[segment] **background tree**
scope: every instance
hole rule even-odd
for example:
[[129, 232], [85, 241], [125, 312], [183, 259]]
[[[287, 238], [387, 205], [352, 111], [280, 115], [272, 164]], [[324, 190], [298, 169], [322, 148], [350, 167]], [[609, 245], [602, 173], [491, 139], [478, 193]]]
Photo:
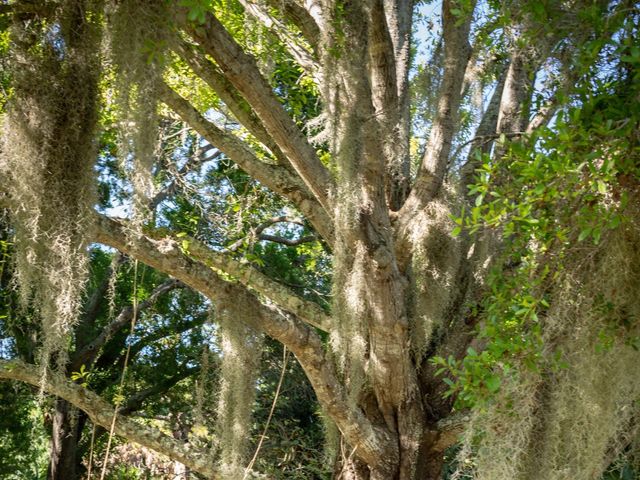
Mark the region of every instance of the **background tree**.
[[[16, 272], [24, 302], [41, 322], [40, 372], [20, 362], [3, 362], [2, 376], [34, 383], [85, 411], [93, 422], [182, 462], [206, 477], [243, 478], [248, 459], [246, 439], [251, 413], [253, 378], [237, 362], [255, 363], [265, 334], [296, 356], [325, 415], [339, 432], [335, 471], [341, 479], [440, 478], [445, 451], [468, 423], [458, 473], [485, 478], [598, 478], [614, 460], [634, 452], [638, 414], [637, 365], [638, 229], [638, 9], [634, 2], [442, 2], [432, 21], [436, 39], [414, 83], [414, 95], [421, 103], [412, 119], [411, 70], [414, 3], [384, 1], [296, 3], [211, 2], [196, 0], [165, 2], [64, 0], [39, 6], [27, 1], [3, 5], [12, 18], [12, 96], [8, 107], [3, 162], [16, 248]], [[93, 241], [113, 248], [203, 294], [214, 304], [222, 354], [218, 420], [219, 456], [195, 450], [114, 412], [102, 399], [59, 377], [68, 362], [68, 338], [80, 317], [80, 294], [87, 275], [86, 245]], [[214, 157], [193, 170], [181, 156], [162, 157], [168, 119], [179, 119], [200, 135], [183, 139], [180, 149], [208, 149]], [[120, 219], [113, 210], [93, 213], [92, 177], [97, 158], [121, 171], [99, 170], [112, 189], [121, 191]], [[97, 112], [110, 112], [123, 136], [108, 155], [97, 155], [94, 138], [109, 127]], [[111, 65], [100, 56], [99, 35], [108, 30]], [[427, 134], [419, 153], [411, 149], [412, 126], [417, 137]], [[430, 86], [438, 95], [420, 95], [420, 85]], [[45, 77], [55, 88], [42, 88]]]

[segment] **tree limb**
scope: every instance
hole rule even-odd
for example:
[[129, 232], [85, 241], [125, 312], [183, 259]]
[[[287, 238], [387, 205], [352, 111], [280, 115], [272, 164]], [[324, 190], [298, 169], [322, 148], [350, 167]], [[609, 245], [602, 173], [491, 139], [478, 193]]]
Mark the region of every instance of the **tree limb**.
[[[196, 152], [195, 158], [188, 158], [184, 165], [177, 170], [173, 169], [167, 169], [172, 174], [173, 178], [170, 183], [155, 194], [149, 201], [149, 210], [153, 211], [165, 200], [171, 195], [175, 194], [178, 189], [180, 183], [184, 183], [182, 177], [190, 172], [195, 168], [202, 166], [203, 163], [214, 160], [224, 153], [210, 144]], [[204, 156], [210, 149], [216, 149], [217, 151], [208, 157]]]
[[[209, 320], [209, 315], [205, 313], [205, 314], [199, 316], [189, 322], [185, 321], [176, 325], [168, 326], [160, 328], [143, 337], [137, 342], [131, 346], [130, 354], [130, 358], [135, 358], [144, 348], [152, 343], [170, 336], [181, 334], [202, 325]], [[118, 361], [118, 363], [124, 363], [124, 353]]]
[[333, 240], [333, 235], [330, 218], [317, 201], [308, 191], [305, 185], [293, 174], [282, 166], [268, 164], [259, 160], [248, 146], [234, 135], [223, 131], [207, 120], [187, 101], [170, 88], [163, 84], [161, 88], [161, 99], [188, 124], [210, 143], [216, 146], [228, 157], [247, 173], [272, 191], [290, 200], [305, 216], [324, 239], [331, 245]]
[[265, 129], [260, 120], [247, 102], [216, 66], [192, 45], [178, 37], [174, 43], [173, 47], [180, 56], [203, 81], [212, 88], [239, 122], [259, 141], [272, 152], [281, 165], [291, 167], [288, 160]]
[[193, 367], [184, 367], [170, 377], [162, 379], [162, 380], [145, 389], [136, 392], [128, 397], [125, 403], [119, 411], [119, 414], [127, 415], [141, 408], [144, 401], [151, 397], [168, 391], [168, 390], [179, 382], [191, 376], [197, 374], [201, 369], [200, 365]]
[[269, 84], [261, 74], [254, 58], [246, 54], [241, 47], [213, 14], [207, 13], [205, 24], [196, 28], [183, 17], [179, 19], [188, 32], [217, 63], [225, 76], [243, 96], [252, 107], [268, 132], [289, 160], [296, 171], [327, 213], [333, 211], [328, 195], [334, 190], [334, 182], [325, 166], [321, 163], [313, 148], [285, 110]]
[[456, 128], [463, 81], [471, 51], [468, 39], [471, 21], [473, 16], [471, 12], [465, 14], [465, 18], [459, 18], [451, 12], [456, 2], [445, 0], [442, 6], [444, 49], [444, 73], [440, 91], [436, 115], [415, 184], [408, 198], [400, 212], [400, 216], [408, 220], [430, 200], [437, 194], [443, 181], [450, 152], [452, 141]]
[[[442, 4], [442, 12], [444, 51], [444, 73], [440, 88], [436, 114], [424, 155], [411, 192], [397, 215], [396, 226], [397, 235], [396, 250], [400, 266], [403, 270], [407, 267], [414, 240], [410, 240], [416, 229], [422, 228], [426, 206], [439, 192], [444, 180], [453, 138], [456, 130], [458, 112], [460, 104], [462, 87], [467, 66], [471, 53], [469, 42], [470, 25], [473, 17], [472, 11], [466, 13], [462, 19], [452, 13], [455, 5], [454, 0], [444, 0]], [[471, 1], [471, 11], [475, 6], [475, 1]]]
[[290, 239], [279, 236], [267, 234], [260, 234], [258, 237], [259, 240], [268, 241], [282, 244], [288, 246], [295, 246], [300, 245], [305, 243], [309, 243], [317, 240], [317, 237], [312, 235], [306, 236], [301, 237], [297, 239]]
[[[43, 379], [40, 369], [36, 367], [17, 360], [0, 360], [0, 379], [8, 379], [21, 381], [36, 386], [43, 386], [47, 392], [63, 399], [85, 412], [94, 423], [107, 429], [111, 426], [114, 414], [114, 406], [105, 401], [93, 392], [74, 383], [62, 376], [54, 372], [48, 373], [45, 379], [45, 384], [41, 385]], [[190, 446], [141, 423], [136, 422], [126, 416], [118, 415], [115, 424], [115, 433], [131, 442], [134, 442], [149, 448], [183, 464], [210, 479], [217, 478], [215, 464], [212, 460], [209, 452], [192, 449]]]
[[478, 161], [475, 156], [475, 150], [479, 145], [481, 153], [488, 153], [496, 137], [499, 109], [508, 70], [508, 67], [503, 70], [484, 114], [476, 131], [467, 160], [460, 170], [460, 191], [465, 195], [467, 194], [466, 189], [467, 185], [471, 183], [471, 179], [478, 165]]
[[349, 402], [345, 389], [338, 379], [333, 363], [325, 354], [323, 342], [317, 333], [293, 314], [287, 314], [274, 305], [261, 303], [257, 297], [242, 285], [230, 282], [213, 273], [210, 267], [185, 253], [170, 239], [155, 240], [147, 236], [127, 236], [119, 223], [102, 216], [98, 216], [93, 237], [96, 241], [118, 249], [152, 267], [172, 276], [216, 302], [231, 302], [241, 307], [244, 314], [239, 319], [257, 330], [262, 331], [283, 344], [293, 352], [307, 376], [321, 405], [336, 424], [349, 443], [357, 448], [357, 456], [374, 467], [386, 463], [390, 452], [397, 452], [397, 448], [388, 432], [373, 425], [360, 410]]
[[320, 29], [311, 15], [301, 6], [294, 0], [267, 0], [267, 3], [273, 8], [282, 9], [286, 18], [298, 28], [309, 44], [318, 54], [318, 41], [320, 37]]
[[368, 44], [371, 69], [371, 88], [374, 105], [378, 114], [389, 117], [389, 121], [393, 121], [397, 115], [398, 99], [398, 89], [396, 75], [396, 67], [393, 43], [387, 26], [383, 0], [374, 0], [371, 9], [371, 19], [368, 32], [369, 40]]
[[[331, 318], [325, 314], [321, 307], [313, 302], [302, 299], [286, 287], [274, 281], [253, 267], [250, 263], [237, 260], [224, 253], [216, 252], [195, 239], [186, 237], [175, 239], [168, 237], [160, 239], [154, 239], [148, 237], [150, 241], [158, 241], [163, 243], [164, 247], [178, 250], [182, 240], [189, 245], [184, 249], [184, 254], [213, 270], [216, 275], [229, 275], [235, 280], [265, 296], [281, 308], [295, 315], [309, 324], [324, 331], [331, 331]], [[102, 216], [99, 221], [102, 234], [110, 236], [110, 245], [122, 250], [123, 245], [113, 245], [113, 243], [124, 240], [124, 227], [115, 221]]]
[[[78, 371], [82, 365], [88, 365], [94, 360], [101, 347], [112, 338], [114, 334], [124, 327], [129, 325], [134, 314], [134, 309], [131, 305], [123, 308], [119, 315], [101, 331], [99, 335], [72, 356], [68, 371]], [[181, 286], [180, 282], [174, 279], [170, 279], [155, 288], [148, 298], [141, 302], [138, 306], [138, 312], [146, 309], [155, 304], [159, 297], [165, 293]]]

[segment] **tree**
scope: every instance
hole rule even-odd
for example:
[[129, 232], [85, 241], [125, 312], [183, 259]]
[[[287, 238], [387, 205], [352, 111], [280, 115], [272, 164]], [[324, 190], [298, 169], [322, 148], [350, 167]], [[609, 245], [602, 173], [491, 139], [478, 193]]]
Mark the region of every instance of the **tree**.
[[[91, 191], [100, 91], [99, 33], [105, 28], [102, 1], [68, 0], [39, 5], [24, 1], [2, 5], [13, 18], [13, 85], [4, 150], [8, 202], [14, 224], [19, 281], [43, 319], [42, 364], [65, 365], [65, 337], [78, 314], [86, 245], [92, 241], [114, 248], [178, 280], [211, 300], [231, 346], [258, 349], [257, 331], [283, 344], [299, 361], [323, 411], [339, 431], [343, 454], [335, 459], [342, 479], [440, 479], [446, 449], [455, 443], [469, 417], [459, 412], [473, 408], [465, 453], [476, 460], [476, 473], [484, 478], [567, 478], [597, 478], [637, 437], [638, 397], [634, 374], [616, 375], [637, 361], [637, 275], [637, 144], [638, 112], [631, 106], [638, 97], [638, 9], [634, 2], [560, 3], [442, 1], [430, 64], [416, 77], [415, 88], [427, 77], [437, 96], [416, 92], [425, 117], [411, 118], [414, 3], [376, 0], [356, 2], [148, 2], [122, 1], [109, 4], [118, 106], [117, 113], [129, 134], [118, 148], [136, 210], [129, 221], [94, 212]], [[158, 184], [174, 188], [181, 177], [175, 166], [154, 162], [161, 118], [176, 116], [255, 182], [281, 200], [273, 225], [290, 221], [292, 208], [303, 217], [302, 226], [332, 256], [331, 306], [322, 305], [304, 285], [298, 292], [270, 275], [264, 259], [228, 247], [223, 229], [207, 217], [217, 206], [206, 202], [189, 229], [171, 222], [175, 204], [148, 202]], [[114, 421], [115, 433], [173, 457], [212, 479], [219, 470], [210, 457], [119, 415], [100, 398], [50, 372], [43, 381], [34, 368], [17, 362], [3, 362], [0, 376], [38, 384], [81, 409], [96, 423], [107, 427]], [[601, 437], [553, 429], [571, 422], [574, 411], [589, 426], [594, 414], [585, 407], [591, 399], [608, 427]], [[288, 248], [308, 242], [295, 229], [269, 236], [256, 226], [253, 241], [276, 241]], [[412, 121], [427, 128], [428, 137], [419, 156], [411, 153]], [[589, 382], [611, 378], [611, 396], [589, 399]], [[591, 271], [602, 275], [628, 264], [618, 282], [588, 282]], [[616, 368], [586, 369], [597, 346]], [[223, 475], [235, 476], [242, 454], [222, 455]], [[242, 28], [245, 17], [264, 27], [258, 40]], [[589, 445], [591, 461], [573, 453], [582, 441]], [[42, 91], [42, 78], [52, 78], [53, 91]], [[234, 119], [230, 129], [215, 123], [215, 118]], [[189, 92], [189, 82], [211, 96]], [[216, 190], [234, 192], [232, 181]]]

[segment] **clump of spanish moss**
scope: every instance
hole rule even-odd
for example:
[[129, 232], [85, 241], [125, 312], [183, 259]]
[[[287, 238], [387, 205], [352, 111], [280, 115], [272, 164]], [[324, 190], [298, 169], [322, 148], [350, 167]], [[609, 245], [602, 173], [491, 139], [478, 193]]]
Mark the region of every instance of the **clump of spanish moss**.
[[216, 408], [214, 396], [219, 382], [217, 363], [218, 354], [211, 351], [208, 345], [204, 345], [200, 358], [200, 371], [195, 381], [194, 392], [194, 399], [195, 403], [193, 413], [193, 425], [190, 437], [190, 443], [200, 446], [203, 449], [210, 449], [212, 458], [215, 454], [217, 445], [212, 440], [212, 433], [215, 428], [215, 414]]
[[535, 367], [525, 362], [515, 364], [503, 380], [502, 388], [487, 408], [476, 411], [466, 438], [461, 465], [472, 466], [467, 473], [478, 479], [566, 480], [573, 479], [597, 480], [615, 460], [632, 454], [637, 447], [640, 417], [640, 352], [637, 345], [640, 340], [640, 228], [638, 224], [638, 209], [636, 204], [627, 213], [630, 221], [607, 234], [598, 246], [568, 253], [563, 272], [554, 284], [548, 310], [541, 321], [542, 358]]
[[415, 286], [413, 291], [411, 334], [412, 349], [416, 358], [421, 358], [432, 340], [434, 334], [447, 318], [447, 311], [452, 301], [452, 293], [456, 291], [454, 287], [460, 262], [460, 248], [459, 241], [451, 235], [455, 225], [451, 219], [454, 201], [450, 192], [445, 192], [444, 197], [435, 199], [421, 212], [416, 216], [411, 234], [412, 254], [412, 274]]
[[261, 338], [257, 333], [246, 326], [241, 318], [242, 310], [227, 306], [218, 305], [219, 337], [221, 353], [220, 378], [218, 397], [217, 430], [219, 442], [220, 470], [223, 478], [243, 479], [248, 461], [248, 450], [251, 433], [252, 415], [255, 397], [255, 383], [260, 360], [260, 348]]
[[162, 82], [164, 62], [170, 30], [168, 2], [153, 0], [124, 0], [117, 2], [113, 2], [109, 17], [110, 21], [110, 50], [116, 78], [116, 102], [120, 117], [120, 140], [119, 153], [122, 166], [132, 184], [134, 193], [134, 212], [139, 220], [145, 216], [148, 204], [154, 193], [153, 166], [160, 149], [158, 104], [159, 100], [159, 86]]
[[53, 354], [58, 366], [64, 365], [68, 331], [77, 318], [86, 277], [88, 260], [86, 250], [94, 200], [94, 163], [96, 156], [95, 132], [97, 117], [98, 80], [100, 71], [99, 45], [100, 37], [100, 3], [92, 0], [67, 0], [56, 3], [55, 11], [46, 18], [17, 17], [11, 28], [12, 53], [11, 64], [13, 92], [5, 119], [1, 169], [7, 181], [16, 246], [16, 275], [24, 305], [29, 305], [41, 318], [42, 339], [41, 362], [47, 366]]
[[368, 344], [369, 340], [366, 325], [367, 312], [366, 285], [366, 255], [365, 248], [362, 244], [358, 244], [353, 252], [346, 252], [344, 248], [336, 250], [336, 270], [334, 274], [334, 284], [337, 288], [334, 294], [334, 315], [339, 319], [338, 328], [331, 332], [331, 345], [339, 367], [348, 382], [350, 400], [356, 402], [366, 380], [365, 362], [368, 355]]

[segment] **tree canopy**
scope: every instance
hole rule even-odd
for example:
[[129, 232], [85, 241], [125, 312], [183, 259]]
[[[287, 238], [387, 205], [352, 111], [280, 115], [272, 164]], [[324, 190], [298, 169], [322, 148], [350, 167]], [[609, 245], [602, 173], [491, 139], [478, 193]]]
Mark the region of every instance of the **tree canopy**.
[[3, 131], [0, 149], [0, 375], [0, 395], [16, 422], [0, 450], [20, 454], [0, 468], [19, 478], [75, 479], [84, 478], [264, 478], [549, 480], [634, 478], [640, 473], [640, 144], [640, 8], [634, 1], [551, 1], [261, 0], [17, 0], [0, 2], [0, 39]]

